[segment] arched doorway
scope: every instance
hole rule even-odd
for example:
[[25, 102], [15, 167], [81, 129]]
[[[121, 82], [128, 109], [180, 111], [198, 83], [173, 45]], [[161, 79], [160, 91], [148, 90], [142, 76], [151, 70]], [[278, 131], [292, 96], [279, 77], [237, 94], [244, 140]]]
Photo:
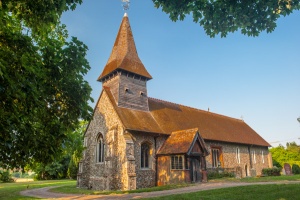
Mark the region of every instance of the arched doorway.
[[248, 177], [248, 168], [246, 163], [245, 168], [245, 176]]

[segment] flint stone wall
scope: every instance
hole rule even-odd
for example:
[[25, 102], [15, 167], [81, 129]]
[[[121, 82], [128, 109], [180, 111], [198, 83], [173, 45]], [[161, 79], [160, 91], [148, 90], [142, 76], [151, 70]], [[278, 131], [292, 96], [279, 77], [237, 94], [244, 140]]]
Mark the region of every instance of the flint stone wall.
[[[157, 137], [157, 135], [155, 135], [148, 133], [141, 133], [131, 132], [134, 142], [135, 161], [136, 169], [136, 188], [143, 188], [154, 187], [156, 184], [156, 153], [161, 147], [167, 138], [167, 136], [163, 136]], [[149, 168], [143, 169], [141, 167], [141, 144], [145, 142], [147, 142], [150, 146]]]
[[[249, 148], [248, 150], [249, 145], [236, 144], [226, 143], [219, 142], [205, 141], [207, 149], [210, 153], [210, 155], [206, 157], [207, 168], [212, 168], [212, 153], [211, 149], [214, 148], [220, 147], [222, 154], [223, 162], [221, 167], [226, 168], [236, 168], [240, 167], [242, 170], [242, 177], [251, 176], [261, 175], [262, 168], [269, 168], [269, 152], [267, 147], [250, 146], [250, 156], [249, 153]], [[238, 162], [236, 151], [237, 148], [239, 148], [240, 158]], [[254, 162], [252, 154], [254, 151], [256, 162]], [[250, 159], [252, 159], [252, 169], [251, 166]]]
[[[126, 160], [125, 150], [126, 146], [125, 140], [122, 136], [123, 132], [122, 125], [105, 91], [103, 92], [94, 111], [94, 115], [89, 125], [85, 134], [85, 139], [86, 149], [81, 164], [81, 171], [78, 175], [78, 186], [82, 188], [91, 188], [95, 190], [126, 190], [128, 186], [127, 168], [123, 165]], [[96, 153], [97, 139], [99, 132], [103, 135], [105, 147], [105, 161], [101, 163], [96, 163]]]

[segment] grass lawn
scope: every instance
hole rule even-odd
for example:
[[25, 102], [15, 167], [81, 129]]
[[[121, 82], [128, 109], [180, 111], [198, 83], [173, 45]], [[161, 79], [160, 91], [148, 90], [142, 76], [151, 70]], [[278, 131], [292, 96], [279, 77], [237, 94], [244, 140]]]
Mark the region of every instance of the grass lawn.
[[[279, 200], [300, 199], [300, 184], [285, 185], [284, 182], [272, 185], [246, 186], [231, 188], [212, 190], [214, 191], [203, 191], [195, 193], [191, 193], [160, 198], [161, 199], [173, 199], [171, 200], [180, 199], [229, 199], [274, 199]], [[117, 194], [136, 193], [157, 191], [174, 189], [182, 187], [191, 186], [191, 184], [187, 184], [171, 185], [149, 188], [127, 191], [96, 191], [76, 188], [76, 181], [72, 180], [53, 180], [49, 181], [37, 181], [31, 182], [9, 183], [0, 183], [0, 200], [23, 200], [36, 199], [32, 197], [26, 197], [19, 195], [20, 191], [27, 189], [27, 185], [31, 189], [52, 186], [62, 186], [51, 190], [55, 192], [79, 194]], [[296, 175], [292, 176], [265, 177], [255, 178], [249, 178], [237, 179], [231, 178], [211, 180], [209, 182], [221, 182], [225, 181], [242, 182], [259, 182], [282, 181], [287, 181], [300, 180], [300, 175]]]
[[214, 179], [208, 181], [210, 182], [245, 182], [265, 182], [282, 181], [300, 181], [300, 176], [298, 173], [297, 175], [287, 176], [275, 176], [257, 177], [249, 177], [240, 179], [232, 178], [226, 178]]
[[[70, 185], [51, 189], [51, 191], [61, 193], [83, 194], [90, 195], [100, 195], [119, 194], [138, 193], [145, 192], [160, 191], [165, 190], [176, 189], [177, 188], [191, 186], [191, 184], [190, 184], [168, 185], [164, 186], [148, 188], [135, 190], [127, 191], [101, 191], [91, 190], [76, 188], [76, 187], [75, 183], [74, 185]], [[300, 180], [300, 175], [296, 175], [292, 176], [280, 176], [260, 177], [246, 178], [240, 179], [230, 178], [226, 178], [211, 180], [208, 181], [210, 182], [229, 182], [227, 181], [234, 182], [261, 182], [282, 181], [291, 181]]]
[[169, 190], [183, 187], [192, 186], [192, 184], [178, 184], [176, 185], [168, 185], [156, 187], [146, 188], [134, 190], [126, 191], [102, 191], [90, 190], [78, 188], [77, 189], [75, 185], [70, 185], [62, 187], [55, 188], [51, 189], [51, 191], [61, 193], [81, 194], [90, 195], [100, 195], [119, 194], [140, 193], [145, 192], [151, 192], [156, 191]]
[[173, 195], [154, 198], [146, 198], [149, 200], [157, 200], [161, 199], [166, 200], [300, 200], [300, 184], [274, 184], [272, 185], [258, 185], [244, 186], [231, 188], [217, 189], [213, 190], [196, 192], [192, 193], [180, 194]]
[[283, 175], [284, 176], [275, 176], [257, 177], [248, 177], [240, 179], [232, 178], [222, 178], [209, 180], [209, 182], [223, 182], [227, 181], [234, 182], [265, 182], [282, 181], [300, 181], [300, 174], [296, 174], [298, 175], [287, 176]]
[[29, 189], [39, 188], [51, 186], [64, 186], [75, 185], [76, 183], [76, 181], [72, 180], [52, 180], [50, 181], [38, 181], [30, 182], [10, 183], [0, 183], [0, 200], [25, 200], [36, 199], [32, 197], [26, 197], [19, 195], [20, 191], [25, 190], [27, 189], [27, 185]]

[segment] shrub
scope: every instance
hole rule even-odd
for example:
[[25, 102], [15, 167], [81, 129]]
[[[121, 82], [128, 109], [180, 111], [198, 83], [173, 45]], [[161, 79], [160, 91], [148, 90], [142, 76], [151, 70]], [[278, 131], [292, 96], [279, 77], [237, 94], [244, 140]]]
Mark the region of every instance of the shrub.
[[295, 174], [300, 174], [300, 169], [299, 165], [295, 164], [293, 164], [292, 167], [292, 173]]
[[282, 168], [282, 165], [274, 159], [273, 160], [273, 166], [279, 168], [283, 169]]
[[216, 170], [212, 171], [209, 171], [207, 175], [208, 177], [208, 179], [216, 179], [226, 177], [235, 177], [235, 174], [233, 172], [229, 172], [220, 170]]
[[13, 174], [12, 172], [12, 177], [18, 178], [22, 177], [21, 176], [20, 172], [14, 172]]
[[10, 173], [8, 172], [10, 171], [0, 171], [0, 181], [5, 182], [14, 182], [14, 178], [13, 180], [12, 177]]
[[262, 169], [262, 174], [266, 176], [280, 176], [281, 168], [274, 167], [272, 168], [266, 168]]
[[76, 180], [78, 171], [78, 166], [74, 163], [73, 159], [71, 159], [69, 165], [67, 173], [68, 173], [68, 177], [72, 179]]

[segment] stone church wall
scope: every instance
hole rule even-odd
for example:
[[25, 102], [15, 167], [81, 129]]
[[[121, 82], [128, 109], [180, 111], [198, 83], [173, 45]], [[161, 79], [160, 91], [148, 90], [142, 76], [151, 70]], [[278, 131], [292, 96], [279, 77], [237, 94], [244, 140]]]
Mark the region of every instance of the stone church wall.
[[[97, 190], [106, 190], [127, 189], [127, 172], [123, 164], [126, 160], [125, 150], [126, 146], [125, 140], [122, 136], [123, 132], [122, 125], [106, 93], [103, 92], [95, 109], [93, 118], [89, 125], [84, 138], [84, 142], [86, 147], [82, 161], [80, 164], [80, 171], [78, 175], [78, 186], [84, 188], [91, 188]], [[97, 137], [100, 132], [103, 135], [105, 147], [105, 160], [101, 163], [96, 163], [96, 155]]]
[[[261, 175], [262, 168], [269, 168], [269, 163], [268, 156], [269, 152], [267, 147], [256, 147], [245, 145], [239, 144], [225, 143], [219, 142], [205, 141], [207, 149], [210, 153], [210, 155], [206, 157], [207, 168], [212, 168], [212, 153], [211, 148], [218, 148], [222, 151], [221, 162], [221, 167], [224, 168], [235, 168], [235, 169], [239, 167], [242, 171], [242, 177], [251, 176]], [[237, 154], [237, 147], [239, 150], [239, 157]], [[255, 155], [255, 162], [253, 156], [253, 152]], [[248, 154], [250, 149], [250, 155]]]
[[[166, 136], [156, 137], [158, 136], [148, 133], [131, 133], [134, 139], [134, 147], [135, 155], [136, 161], [135, 159], [136, 171], [136, 189], [141, 188], [154, 187], [156, 184], [156, 153], [162, 145], [167, 138]], [[141, 167], [141, 144], [145, 142], [146, 142], [151, 145], [150, 146], [150, 157], [149, 168], [143, 169]]]

